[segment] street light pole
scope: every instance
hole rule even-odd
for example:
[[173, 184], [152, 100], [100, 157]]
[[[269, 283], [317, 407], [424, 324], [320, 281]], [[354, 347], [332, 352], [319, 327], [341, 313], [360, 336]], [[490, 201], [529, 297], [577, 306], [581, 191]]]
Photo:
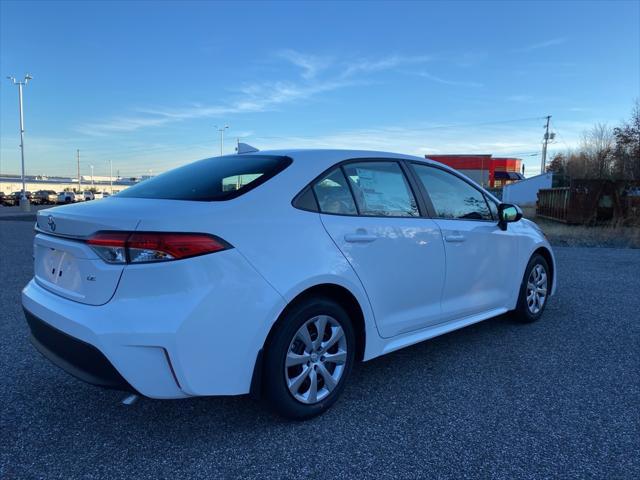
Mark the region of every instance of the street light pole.
[[109, 162], [110, 170], [110, 194], [113, 195], [113, 184], [112, 165], [112, 161], [110, 158]]
[[13, 84], [18, 86], [19, 98], [19, 113], [20, 135], [21, 161], [21, 171], [22, 189], [20, 201], [20, 208], [25, 211], [30, 211], [30, 204], [28, 198], [26, 197], [25, 174], [24, 151], [24, 126], [23, 103], [23, 86], [26, 86], [32, 78], [31, 74], [26, 74], [23, 81], [18, 81], [12, 76], [7, 77]]
[[216, 124], [215, 127], [220, 133], [220, 156], [224, 155], [223, 154], [224, 142], [224, 132], [226, 129], [230, 129], [228, 125], [223, 126], [225, 127], [219, 128]]
[[78, 192], [81, 193], [82, 191], [82, 185], [80, 171], [80, 151], [81, 150], [77, 149], [77, 166], [78, 186]]
[[91, 171], [91, 175], [92, 189], [94, 189], [94, 165], [90, 165]]

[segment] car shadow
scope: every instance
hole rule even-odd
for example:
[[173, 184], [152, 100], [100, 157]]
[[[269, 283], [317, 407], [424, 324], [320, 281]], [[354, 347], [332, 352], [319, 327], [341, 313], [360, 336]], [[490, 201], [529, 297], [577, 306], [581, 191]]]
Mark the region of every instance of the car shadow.
[[[34, 372], [39, 378], [30, 384], [26, 395], [37, 404], [32, 406], [48, 418], [48, 422], [63, 424], [75, 423], [74, 418], [90, 419], [94, 433], [108, 434], [115, 430], [143, 432], [149, 437], [165, 435], [170, 432], [180, 438], [199, 435], [202, 430], [223, 431], [233, 428], [234, 433], [250, 432], [271, 426], [295, 423], [273, 414], [263, 403], [246, 396], [224, 397], [204, 397], [175, 400], [158, 400], [142, 397], [132, 405], [123, 405], [121, 401], [127, 393], [104, 390], [85, 384], [61, 372], [55, 372], [56, 382], [51, 382], [52, 369], [47, 365], [38, 365]], [[369, 403], [382, 405], [395, 389], [398, 399], [406, 398], [407, 385], [420, 385], [424, 382], [430, 382], [431, 390], [438, 390], [440, 382], [450, 382], [451, 366], [465, 363], [470, 352], [485, 349], [487, 339], [498, 339], [521, 327], [507, 315], [503, 315], [403, 349], [355, 366], [341, 400], [326, 414], [310, 421], [310, 424], [339, 422], [340, 418], [358, 409], [360, 399], [366, 397]], [[423, 406], [429, 406], [429, 395], [425, 391], [419, 399]], [[48, 401], [55, 397], [56, 411], [48, 411]], [[74, 411], [74, 417], [69, 417], [68, 411]], [[408, 401], [417, 401], [417, 397]]]

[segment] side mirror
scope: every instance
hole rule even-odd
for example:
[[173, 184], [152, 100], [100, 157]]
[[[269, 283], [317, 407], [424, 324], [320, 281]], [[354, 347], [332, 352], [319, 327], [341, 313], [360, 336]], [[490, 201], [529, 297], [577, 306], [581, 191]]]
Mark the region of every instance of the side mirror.
[[510, 223], [519, 221], [523, 216], [521, 208], [516, 205], [502, 203], [498, 207], [498, 214], [499, 220], [498, 225], [501, 230], [507, 230], [507, 224]]

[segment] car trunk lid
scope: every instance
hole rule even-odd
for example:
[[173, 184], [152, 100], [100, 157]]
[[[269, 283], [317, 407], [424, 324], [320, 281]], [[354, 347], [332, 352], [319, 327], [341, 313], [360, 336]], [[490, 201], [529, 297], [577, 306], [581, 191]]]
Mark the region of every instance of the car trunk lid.
[[105, 263], [84, 241], [97, 231], [110, 230], [135, 230], [139, 222], [140, 212], [130, 208], [116, 208], [112, 205], [101, 205], [91, 202], [75, 204], [38, 211], [36, 219], [38, 233], [34, 240], [34, 266], [36, 282], [48, 290], [65, 298], [89, 305], [101, 305], [108, 302], [115, 292], [125, 265]]
[[197, 230], [204, 233], [211, 230], [216, 221], [212, 213], [220, 209], [228, 208], [228, 202], [200, 202], [122, 198], [115, 196], [98, 201], [73, 204], [39, 211], [37, 215], [37, 234], [34, 241], [35, 280], [44, 288], [65, 298], [90, 305], [101, 305], [107, 303], [114, 295], [125, 265], [106, 263], [85, 241], [99, 231], [167, 231], [182, 232], [193, 231], [194, 225], [198, 225]]

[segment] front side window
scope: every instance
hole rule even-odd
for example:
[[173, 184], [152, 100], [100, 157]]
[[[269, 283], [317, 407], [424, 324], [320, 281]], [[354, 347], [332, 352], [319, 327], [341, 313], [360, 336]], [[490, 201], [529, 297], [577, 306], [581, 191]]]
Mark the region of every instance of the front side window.
[[198, 161], [172, 170], [134, 185], [119, 193], [119, 197], [205, 201], [216, 201], [234, 198], [260, 185], [287, 167], [292, 161], [287, 157], [264, 155], [236, 155], [210, 158]]
[[424, 165], [414, 164], [414, 168], [432, 202], [437, 217], [444, 219], [491, 220], [492, 216], [484, 196], [480, 191], [458, 177], [441, 169]]
[[361, 216], [416, 217], [420, 216], [417, 204], [406, 178], [398, 162], [378, 162], [368, 162], [350, 163], [342, 166], [350, 184]]
[[357, 215], [357, 210], [351, 192], [341, 169], [338, 167], [313, 186], [313, 190], [316, 196], [321, 213], [326, 213], [348, 215]]

